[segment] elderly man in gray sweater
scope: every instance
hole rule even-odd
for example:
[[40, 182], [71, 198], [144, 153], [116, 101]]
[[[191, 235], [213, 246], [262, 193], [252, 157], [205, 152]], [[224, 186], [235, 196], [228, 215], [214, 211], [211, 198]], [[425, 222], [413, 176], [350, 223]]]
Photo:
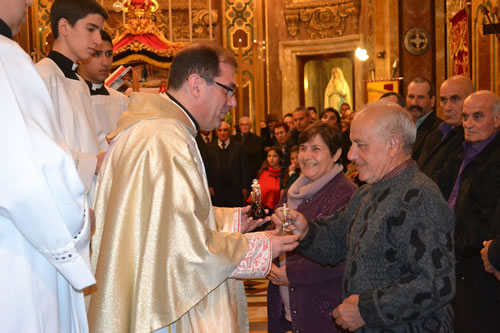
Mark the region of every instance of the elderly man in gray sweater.
[[[343, 285], [343, 303], [336, 308], [332, 314], [338, 325], [351, 331], [370, 332], [453, 332], [453, 314], [450, 303], [455, 293], [455, 275], [453, 241], [454, 221], [452, 213], [436, 185], [420, 171], [411, 157], [416, 130], [406, 111], [397, 105], [377, 102], [366, 106], [355, 118], [352, 124], [350, 137], [353, 144], [347, 157], [357, 165], [360, 179], [367, 183], [354, 194], [346, 208], [333, 216], [314, 221], [307, 221], [300, 213], [292, 211], [289, 215], [292, 222], [291, 229], [302, 237], [298, 250], [303, 254], [323, 264], [333, 265], [342, 260], [346, 261]], [[276, 224], [281, 224], [279, 213], [272, 218]]]

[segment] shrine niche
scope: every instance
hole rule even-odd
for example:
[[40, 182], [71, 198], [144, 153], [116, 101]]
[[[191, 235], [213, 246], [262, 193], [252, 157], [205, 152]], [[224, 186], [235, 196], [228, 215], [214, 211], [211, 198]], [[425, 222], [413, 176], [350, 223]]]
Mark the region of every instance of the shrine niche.
[[289, 35], [292, 37], [301, 37], [305, 39], [319, 39], [339, 37], [349, 34], [357, 34], [359, 30], [360, 0], [322, 0], [315, 1], [293, 0], [287, 0], [285, 11], [285, 21]]
[[[330, 78], [331, 69], [341, 68], [350, 89], [352, 102], [351, 108], [357, 108], [363, 104], [363, 94], [358, 92], [363, 92], [363, 76], [362, 63], [353, 57], [354, 51], [360, 44], [363, 39], [363, 35], [353, 35], [328, 39], [299, 41], [288, 41], [279, 43], [279, 63], [282, 75], [282, 86], [288, 88], [282, 90], [282, 114], [289, 112], [290, 108], [306, 103], [313, 105], [321, 109], [324, 105], [323, 101], [325, 89]], [[316, 85], [309, 85], [309, 77], [314, 77]], [[311, 62], [310, 69], [307, 68], [307, 62]]]

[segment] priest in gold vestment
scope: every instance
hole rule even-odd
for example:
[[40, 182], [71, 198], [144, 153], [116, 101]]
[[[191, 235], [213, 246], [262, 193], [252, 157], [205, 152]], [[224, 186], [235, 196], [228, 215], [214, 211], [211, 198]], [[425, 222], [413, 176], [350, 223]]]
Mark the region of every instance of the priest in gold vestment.
[[249, 332], [246, 301], [242, 282], [233, 278], [264, 277], [269, 271], [272, 258], [298, 245], [296, 236], [279, 236], [263, 233], [242, 234], [252, 229], [257, 223], [246, 217], [245, 209], [212, 207], [203, 164], [195, 139], [197, 129], [216, 129], [227, 112], [237, 104], [233, 94], [235, 86], [234, 72], [236, 65], [233, 57], [222, 48], [204, 45], [195, 45], [180, 52], [175, 58], [170, 70], [167, 96], [147, 94], [132, 94], [128, 109], [120, 119], [117, 130], [109, 135], [112, 142], [99, 177], [95, 203], [96, 231], [92, 241], [94, 266], [96, 270], [97, 290], [92, 294], [89, 309], [89, 323], [91, 332]]

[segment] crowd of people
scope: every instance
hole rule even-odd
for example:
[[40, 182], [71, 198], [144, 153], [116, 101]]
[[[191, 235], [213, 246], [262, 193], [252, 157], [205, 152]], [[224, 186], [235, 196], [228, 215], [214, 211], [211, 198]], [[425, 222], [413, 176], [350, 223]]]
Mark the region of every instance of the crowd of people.
[[[401, 265], [410, 265], [397, 251], [411, 244], [416, 249], [406, 251], [420, 252], [419, 259], [432, 261], [436, 268], [417, 262], [411, 263], [418, 273], [403, 278], [439, 288], [427, 292], [441, 297], [426, 297], [430, 313], [420, 305], [398, 303], [395, 298], [412, 294], [413, 299], [424, 296], [424, 291], [406, 281], [411, 290], [393, 285], [395, 295], [373, 296], [370, 313], [361, 313], [365, 326], [390, 325], [402, 330], [432, 325], [444, 331], [473, 332], [480, 321], [485, 332], [496, 332], [500, 324], [495, 314], [500, 304], [497, 266], [491, 263], [497, 261], [498, 235], [500, 231], [499, 196], [500, 147], [497, 136], [500, 125], [500, 98], [491, 91], [475, 91], [472, 81], [464, 76], [453, 76], [443, 82], [438, 93], [428, 79], [416, 78], [408, 85], [406, 98], [394, 92], [384, 94], [377, 103], [367, 105], [359, 112], [354, 112], [347, 103], [338, 111], [328, 106], [318, 116], [315, 108], [298, 107], [282, 117], [281, 122], [274, 121], [262, 125], [260, 138], [251, 132], [250, 118], [240, 118], [238, 133], [238, 149], [263, 164], [257, 173], [244, 168], [238, 171], [247, 175], [246, 187], [255, 178], [262, 182], [262, 196], [273, 200], [264, 200], [265, 206], [273, 211], [284, 203], [310, 220], [333, 215], [341, 208], [348, 209], [349, 199], [358, 185], [367, 192], [361, 200], [372, 200], [369, 188], [378, 188], [379, 196], [390, 183], [392, 193], [409, 200], [401, 202], [394, 198], [388, 201], [392, 209], [380, 207], [383, 200], [379, 198], [375, 206], [371, 203], [364, 214], [375, 221], [374, 210], [383, 210], [379, 223], [387, 219], [389, 213], [408, 222], [393, 235], [385, 230], [377, 241], [384, 252], [378, 252], [369, 246], [370, 256], [390, 256]], [[345, 262], [353, 249], [330, 248], [323, 259], [303, 250], [302, 241], [297, 251], [283, 255], [274, 262], [269, 273], [268, 314], [269, 332], [303, 331], [308, 332], [330, 332], [340, 328], [331, 321], [331, 312], [359, 286], [341, 289], [340, 280], [346, 283]], [[368, 131], [379, 126], [390, 140], [391, 145], [399, 146], [399, 150], [384, 153], [383, 145], [369, 152], [374, 156], [365, 156], [369, 147], [373, 147], [378, 133], [367, 139]], [[345, 220], [317, 221], [322, 224], [333, 223], [352, 228], [361, 222], [349, 214]], [[335, 181], [338, 169], [353, 187], [339, 189]], [[363, 258], [364, 275], [357, 283], [367, 283], [363, 279], [376, 275]], [[209, 171], [214, 160], [213, 155], [204, 153], [204, 161]], [[405, 325], [404, 314], [420, 319]], [[213, 147], [220, 146], [221, 139], [217, 129], [215, 136]], [[363, 129], [356, 134], [351, 127], [353, 120]], [[361, 213], [363, 205], [358, 201], [352, 214]], [[333, 233], [346, 233], [348, 237], [353, 237], [352, 231], [334, 229]], [[337, 238], [326, 238], [322, 246], [338, 242]], [[437, 97], [444, 119], [438, 117], [436, 107]], [[393, 303], [387, 309], [377, 308], [381, 302]], [[380, 267], [389, 267], [390, 263], [377, 261]], [[413, 237], [404, 242], [400, 239], [403, 234]], [[221, 181], [231, 182], [224, 172]], [[379, 281], [389, 283], [383, 273]], [[216, 181], [208, 172], [209, 184]], [[394, 119], [403, 112], [406, 119]], [[387, 318], [380, 317], [385, 311], [390, 311]], [[331, 254], [340, 250], [338, 259]], [[231, 197], [238, 197], [239, 187]], [[345, 328], [358, 329], [345, 323]], [[394, 248], [387, 247], [397, 240]], [[238, 169], [232, 164], [232, 173]], [[377, 231], [376, 222], [370, 222]], [[348, 240], [344, 246], [352, 246]], [[396, 266], [402, 272], [403, 266]], [[399, 317], [394, 313], [397, 307]]]
[[298, 161], [300, 146], [300, 136], [311, 124], [325, 124], [336, 131], [340, 137], [339, 144], [341, 145], [339, 161], [344, 166], [348, 166], [347, 153], [351, 143], [349, 139], [349, 130], [354, 114], [349, 105], [344, 103], [341, 113], [329, 106], [318, 115], [314, 107], [298, 107], [291, 113], [285, 114], [279, 122], [272, 120], [261, 123], [261, 137], [252, 132], [253, 126], [249, 117], [243, 116], [239, 120], [235, 130], [236, 134], [230, 135], [230, 126], [227, 122], [223, 121], [218, 129], [209, 132], [199, 131], [196, 138], [205, 166], [209, 185], [214, 205], [228, 207], [237, 207], [248, 201], [250, 188], [253, 179], [257, 179], [262, 186], [263, 202], [266, 208], [274, 210], [281, 196], [293, 183], [300, 175], [301, 165]]
[[[102, 29], [108, 13], [96, 0], [55, 0], [50, 9], [50, 22], [55, 41], [48, 57], [34, 65], [28, 55], [11, 39], [22, 26], [28, 1], [0, 0], [0, 92], [4, 105], [0, 133], [3, 157], [0, 202], [0, 260], [5, 268], [0, 277], [4, 289], [0, 301], [0, 328], [6, 332], [249, 332], [246, 298], [241, 278], [268, 278], [268, 329], [270, 333], [292, 332], [500, 332], [500, 277], [500, 97], [491, 91], [475, 90], [471, 79], [456, 75], [445, 80], [437, 93], [429, 80], [417, 77], [408, 84], [406, 97], [390, 92], [356, 112], [342, 100], [318, 113], [314, 107], [298, 107], [278, 121], [265, 122], [256, 136], [250, 117], [239, 117], [235, 135], [224, 118], [236, 104], [236, 62], [232, 54], [216, 44], [194, 44], [177, 53], [171, 65], [166, 94], [133, 93], [129, 98], [103, 85], [112, 64], [112, 39]], [[248, 215], [252, 179], [260, 182], [262, 204], [274, 215], [256, 219]], [[285, 212], [291, 234], [279, 235]], [[437, 97], [444, 120], [437, 117]]]

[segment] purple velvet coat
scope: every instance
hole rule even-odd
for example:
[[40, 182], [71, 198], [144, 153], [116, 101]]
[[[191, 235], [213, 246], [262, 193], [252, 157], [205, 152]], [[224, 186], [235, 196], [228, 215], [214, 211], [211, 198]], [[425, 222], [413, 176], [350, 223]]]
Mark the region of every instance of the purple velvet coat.
[[[341, 286], [344, 269], [344, 263], [342, 262], [335, 266], [323, 266], [295, 252], [289, 252], [286, 257], [286, 271], [289, 282], [290, 309], [292, 318], [291, 326], [284, 316], [285, 312], [278, 286], [269, 283], [268, 292], [268, 333], [279, 333], [288, 331], [305, 333], [340, 332], [331, 316], [333, 309], [340, 304]], [[332, 215], [339, 209], [346, 205], [357, 188], [342, 172], [337, 175], [312, 197], [304, 201], [299, 205], [297, 210], [303, 214], [306, 218], [311, 219]], [[287, 199], [287, 192], [285, 192], [278, 205], [282, 205]]]

